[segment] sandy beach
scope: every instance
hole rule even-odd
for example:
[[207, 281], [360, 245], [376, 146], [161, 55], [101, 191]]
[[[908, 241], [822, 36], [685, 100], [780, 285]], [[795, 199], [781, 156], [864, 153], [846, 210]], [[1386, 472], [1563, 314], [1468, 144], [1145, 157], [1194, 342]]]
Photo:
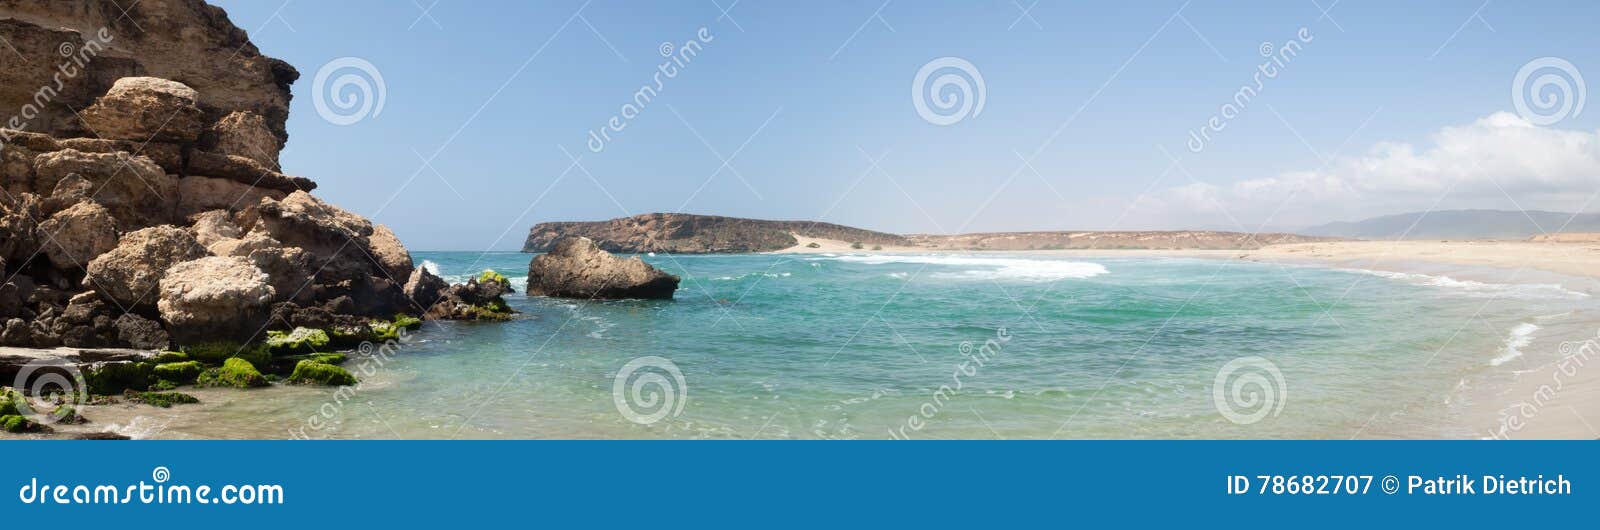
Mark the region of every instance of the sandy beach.
[[[1521, 241], [1338, 241], [1271, 245], [1253, 250], [1175, 249], [1113, 249], [1005, 250], [1005, 254], [1096, 257], [1159, 257], [1244, 260], [1267, 263], [1444, 276], [1457, 280], [1520, 284], [1558, 284], [1564, 289], [1592, 296], [1600, 295], [1600, 238], [1590, 233]], [[1578, 327], [1587, 332], [1561, 338], [1558, 347], [1563, 361], [1519, 369], [1514, 382], [1497, 388], [1476, 389], [1464, 416], [1471, 425], [1481, 425], [1482, 438], [1519, 439], [1600, 439], [1600, 365], [1600, 315], [1590, 315], [1591, 323]], [[934, 249], [915, 247], [853, 248], [849, 242], [798, 237], [800, 243], [777, 253], [981, 253], [987, 251]], [[1403, 430], [1373, 429], [1366, 437], [1408, 437]]]

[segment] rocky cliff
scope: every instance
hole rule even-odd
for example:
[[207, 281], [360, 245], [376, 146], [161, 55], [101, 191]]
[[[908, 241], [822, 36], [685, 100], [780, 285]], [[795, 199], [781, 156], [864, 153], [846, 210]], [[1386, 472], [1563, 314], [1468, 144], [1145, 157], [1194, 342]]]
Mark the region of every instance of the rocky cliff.
[[[227, 128], [242, 124], [264, 126], [271, 139], [256, 146], [263, 152], [241, 152], [238, 145], [217, 146], [223, 140], [213, 131], [201, 128], [199, 143], [209, 151], [274, 162], [288, 137], [285, 128], [291, 94], [290, 87], [300, 74], [285, 62], [262, 55], [222, 9], [197, 0], [144, 0], [137, 2], [102, 0], [0, 0], [0, 32], [17, 52], [0, 55], [0, 118], [22, 117], [26, 127], [4, 126], [68, 138], [105, 136], [82, 123], [76, 116], [112, 88], [117, 80], [127, 77], [156, 77], [181, 83], [197, 92], [198, 121]], [[24, 113], [30, 103], [38, 109]], [[233, 113], [245, 113], [225, 122]], [[47, 103], [38, 99], [47, 94]]]
[[306, 327], [326, 329], [338, 337], [382, 336], [394, 315], [426, 313], [415, 298], [444, 298], [442, 282], [417, 277], [409, 253], [389, 229], [313, 197], [311, 179], [283, 174], [278, 157], [288, 137], [284, 126], [296, 70], [282, 61], [262, 55], [221, 9], [197, 0], [145, 0], [138, 2], [0, 0], [0, 34], [11, 49], [0, 52], [0, 237], [0, 346], [165, 348], [220, 341], [248, 343], [271, 331]]
[[901, 236], [827, 223], [804, 221], [776, 221], [675, 213], [652, 213], [605, 221], [540, 223], [532, 228], [523, 248], [523, 252], [547, 252], [553, 248], [557, 241], [567, 236], [588, 237], [604, 250], [625, 253], [663, 252], [676, 253], [733, 253], [774, 251], [794, 246], [798, 242], [792, 235], [857, 242], [869, 245], [904, 245], [907, 241]]

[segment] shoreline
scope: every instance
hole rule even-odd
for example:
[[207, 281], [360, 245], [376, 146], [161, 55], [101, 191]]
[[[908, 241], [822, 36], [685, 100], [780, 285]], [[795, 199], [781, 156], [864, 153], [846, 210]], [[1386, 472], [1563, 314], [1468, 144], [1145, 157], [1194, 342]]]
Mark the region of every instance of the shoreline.
[[765, 254], [843, 253], [940, 254], [987, 253], [1025, 255], [1105, 257], [1154, 257], [1232, 259], [1271, 263], [1294, 263], [1397, 272], [1418, 272], [1419, 264], [1451, 267], [1481, 267], [1510, 270], [1522, 268], [1589, 282], [1584, 288], [1600, 288], [1600, 278], [1588, 276], [1591, 271], [1600, 271], [1600, 242], [1545, 242], [1488, 240], [1476, 241], [1342, 241], [1274, 244], [1255, 249], [1065, 249], [998, 250], [934, 248], [901, 246], [877, 248], [853, 248], [849, 242], [796, 236], [799, 243], [794, 246]]

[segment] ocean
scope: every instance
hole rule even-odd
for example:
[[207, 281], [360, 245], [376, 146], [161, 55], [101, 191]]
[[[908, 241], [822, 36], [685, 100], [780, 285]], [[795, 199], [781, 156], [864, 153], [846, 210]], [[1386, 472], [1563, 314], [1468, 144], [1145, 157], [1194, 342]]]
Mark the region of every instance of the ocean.
[[1027, 254], [800, 254], [643, 256], [646, 261], [684, 278], [674, 301], [589, 301], [525, 297], [527, 253], [414, 252], [415, 261], [455, 283], [488, 268], [512, 278], [518, 293], [507, 298], [520, 317], [505, 323], [429, 322], [384, 357], [355, 357], [348, 366], [364, 383], [345, 390], [283, 386], [257, 391], [199, 390], [203, 405], [164, 411], [141, 408], [117, 418], [115, 427], [134, 436], [160, 438], [573, 438], [794, 439], [1283, 438], [1481, 438], [1491, 431], [1504, 389], [1519, 373], [1557, 360], [1560, 341], [1593, 336], [1600, 313], [1592, 295], [1557, 283], [1500, 283], [1466, 280], [1444, 274], [1401, 273], [1210, 259]]

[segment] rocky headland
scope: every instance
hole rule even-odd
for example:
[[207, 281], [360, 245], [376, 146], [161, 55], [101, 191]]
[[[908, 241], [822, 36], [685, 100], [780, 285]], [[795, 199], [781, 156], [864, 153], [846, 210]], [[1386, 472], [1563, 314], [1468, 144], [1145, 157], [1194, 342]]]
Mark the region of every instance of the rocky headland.
[[547, 252], [554, 248], [557, 242], [569, 235], [590, 238], [603, 250], [622, 253], [662, 252], [680, 254], [768, 252], [788, 248], [797, 244], [796, 234], [806, 237], [862, 242], [867, 245], [905, 245], [907, 240], [901, 236], [827, 223], [804, 221], [777, 221], [676, 213], [652, 213], [604, 221], [540, 223], [532, 228], [523, 247], [523, 252]]
[[[198, 0], [148, 0], [122, 6], [107, 0], [50, 1], [0, 0], [0, 33], [12, 49], [0, 59], [0, 164], [0, 383], [46, 364], [82, 380], [80, 393], [182, 404], [182, 398], [142, 395], [185, 385], [255, 387], [274, 381], [335, 385], [355, 382], [333, 350], [396, 337], [425, 318], [499, 320], [513, 313], [500, 297], [511, 288], [505, 277], [490, 273], [453, 287], [412, 263], [411, 255], [388, 228], [316, 198], [312, 179], [284, 174], [278, 156], [289, 138], [285, 127], [296, 69], [261, 53], [221, 9]], [[24, 396], [0, 389], [0, 423], [13, 432], [47, 428], [16, 407]], [[48, 418], [67, 422], [69, 413], [51, 413]]]

